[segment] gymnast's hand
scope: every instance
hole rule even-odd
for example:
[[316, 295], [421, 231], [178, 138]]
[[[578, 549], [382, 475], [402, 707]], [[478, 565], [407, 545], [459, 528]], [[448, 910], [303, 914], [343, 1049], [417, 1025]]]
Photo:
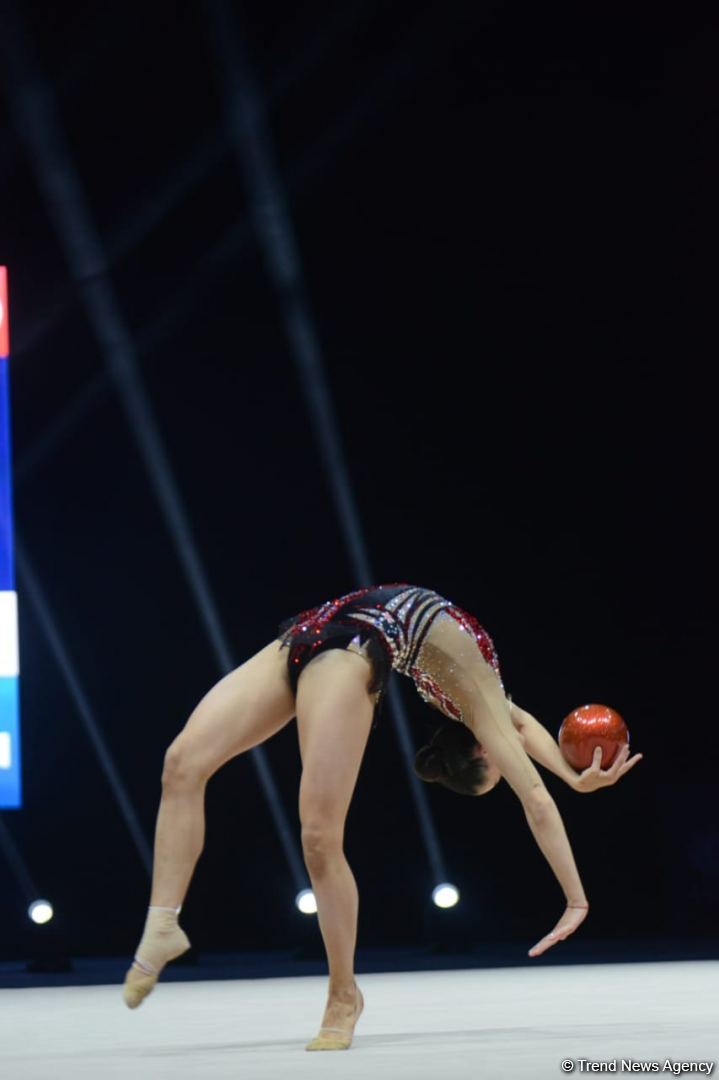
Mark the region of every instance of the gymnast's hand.
[[564, 913], [552, 931], [544, 937], [530, 949], [528, 955], [532, 957], [539, 956], [559, 941], [563, 940], [575, 931], [588, 915], [588, 904], [581, 906], [572, 906], [568, 905]]
[[600, 788], [612, 785], [642, 759], [642, 753], [636, 754], [628, 761], [629, 747], [626, 742], [616, 755], [614, 762], [607, 770], [601, 770], [601, 764], [602, 750], [600, 746], [595, 747], [592, 764], [577, 776], [573, 786], [576, 791], [583, 793], [592, 792]]

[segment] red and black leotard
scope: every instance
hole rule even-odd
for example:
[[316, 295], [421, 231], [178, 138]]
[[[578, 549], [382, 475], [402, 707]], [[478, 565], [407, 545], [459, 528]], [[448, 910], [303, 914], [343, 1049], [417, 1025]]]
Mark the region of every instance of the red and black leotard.
[[432, 590], [403, 582], [362, 588], [286, 619], [279, 626], [278, 635], [283, 645], [289, 648], [288, 666], [292, 685], [295, 693], [300, 672], [313, 657], [328, 648], [346, 648], [350, 642], [366, 647], [374, 672], [369, 692], [378, 694], [377, 705], [382, 702], [391, 671], [395, 670], [411, 678], [421, 696], [453, 719], [462, 720], [461, 709], [442, 682], [437, 670], [429, 671], [423, 660], [422, 647], [437, 616], [451, 617], [473, 642], [471, 649], [477, 648], [501, 681], [498, 657], [491, 637], [473, 616]]

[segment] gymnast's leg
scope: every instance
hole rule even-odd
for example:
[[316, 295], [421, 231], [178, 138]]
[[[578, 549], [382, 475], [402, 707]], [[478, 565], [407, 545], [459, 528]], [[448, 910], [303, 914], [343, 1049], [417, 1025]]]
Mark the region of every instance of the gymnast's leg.
[[228, 760], [269, 738], [295, 716], [295, 703], [289, 680], [286, 651], [276, 639], [218, 682], [198, 704], [181, 732], [167, 750], [162, 778], [162, 794], [156, 826], [152, 889], [145, 930], [133, 964], [125, 978], [124, 999], [129, 1008], [136, 1008], [153, 988], [163, 965], [189, 949], [189, 941], [178, 924], [178, 915], [204, 842], [204, 794], [207, 781]]
[[358, 895], [355, 880], [343, 852], [345, 821], [372, 722], [375, 700], [367, 693], [372, 669], [368, 661], [350, 650], [330, 649], [314, 658], [300, 674], [297, 693], [297, 727], [303, 768], [299, 796], [299, 807], [303, 853], [317, 904], [319, 925], [327, 955], [329, 971], [328, 999], [319, 1035], [306, 1047], [311, 1050], [347, 1049], [364, 1002], [354, 979], [354, 955], [357, 935]]

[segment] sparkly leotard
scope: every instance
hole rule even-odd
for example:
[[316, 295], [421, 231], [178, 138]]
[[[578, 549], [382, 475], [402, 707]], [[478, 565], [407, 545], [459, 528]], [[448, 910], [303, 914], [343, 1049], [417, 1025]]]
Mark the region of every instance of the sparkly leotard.
[[391, 671], [395, 670], [411, 678], [421, 697], [452, 719], [467, 723], [472, 704], [471, 685], [479, 669], [489, 666], [502, 684], [497, 654], [491, 637], [473, 616], [432, 590], [403, 582], [362, 588], [282, 621], [279, 628], [280, 642], [289, 649], [288, 667], [295, 692], [300, 672], [313, 657], [329, 647], [361, 648], [372, 666], [374, 675], [369, 690], [377, 695], [376, 704], [381, 704]]

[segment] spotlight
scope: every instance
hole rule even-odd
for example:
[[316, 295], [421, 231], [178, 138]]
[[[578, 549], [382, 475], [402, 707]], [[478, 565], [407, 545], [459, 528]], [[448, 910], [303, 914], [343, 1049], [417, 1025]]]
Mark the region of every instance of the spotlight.
[[297, 908], [304, 914], [315, 914], [317, 911], [317, 906], [313, 891], [310, 889], [304, 889], [297, 894], [295, 901]]
[[28, 909], [28, 917], [36, 924], [41, 925], [49, 922], [53, 917], [54, 913], [52, 905], [49, 901], [42, 899], [38, 899], [31, 904]]
[[436, 906], [442, 908], [449, 908], [455, 906], [459, 900], [459, 892], [456, 887], [448, 883], [441, 883], [434, 888], [432, 892], [432, 899]]

